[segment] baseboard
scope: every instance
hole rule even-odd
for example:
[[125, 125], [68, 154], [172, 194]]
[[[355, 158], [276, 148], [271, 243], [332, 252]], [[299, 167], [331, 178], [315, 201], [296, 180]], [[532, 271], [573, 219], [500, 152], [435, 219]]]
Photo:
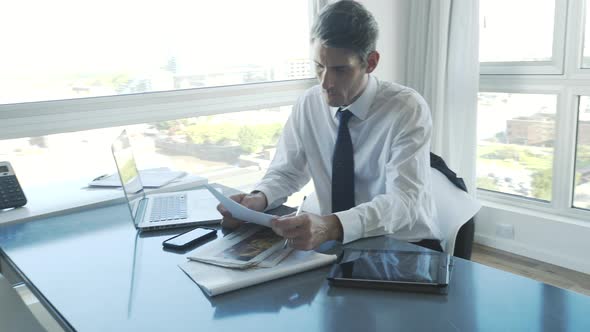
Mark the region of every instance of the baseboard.
[[[569, 269], [590, 275], [590, 261], [586, 259], [578, 259], [563, 255], [560, 255], [550, 251], [534, 247], [518, 242], [511, 240], [500, 239], [486, 235], [475, 233], [474, 242], [490, 247], [509, 252], [537, 260]], [[586, 256], [583, 252], [580, 256]]]

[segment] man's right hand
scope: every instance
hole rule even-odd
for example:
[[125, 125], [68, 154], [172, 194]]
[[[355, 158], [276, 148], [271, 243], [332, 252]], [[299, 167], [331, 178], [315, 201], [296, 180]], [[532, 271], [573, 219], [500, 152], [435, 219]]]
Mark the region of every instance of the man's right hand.
[[[267, 204], [267, 200], [265, 194], [261, 192], [255, 192], [257, 193], [245, 194], [238, 194], [230, 196], [230, 200], [231, 199], [250, 209], [257, 211], [262, 211], [266, 208]], [[225, 228], [237, 228], [244, 222], [240, 220], [233, 218], [231, 214], [223, 205], [219, 204], [216, 209], [224, 216], [221, 222], [221, 226]]]

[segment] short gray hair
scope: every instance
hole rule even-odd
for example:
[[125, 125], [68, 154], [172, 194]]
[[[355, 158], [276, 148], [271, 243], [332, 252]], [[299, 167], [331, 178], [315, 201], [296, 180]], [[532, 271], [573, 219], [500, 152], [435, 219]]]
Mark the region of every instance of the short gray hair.
[[363, 64], [366, 64], [369, 54], [376, 50], [376, 44], [378, 36], [378, 25], [372, 14], [361, 4], [355, 1], [343, 0], [329, 5], [324, 8], [314, 23], [311, 32], [311, 42], [318, 40], [327, 47], [349, 49], [358, 54]]

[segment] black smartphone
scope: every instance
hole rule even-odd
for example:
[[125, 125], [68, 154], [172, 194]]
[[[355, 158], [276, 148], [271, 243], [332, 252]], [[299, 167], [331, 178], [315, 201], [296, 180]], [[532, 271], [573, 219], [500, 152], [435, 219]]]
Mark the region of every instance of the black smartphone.
[[180, 250], [185, 249], [200, 242], [216, 236], [217, 229], [203, 227], [199, 227], [177, 235], [170, 238], [162, 242], [163, 247], [171, 249]]

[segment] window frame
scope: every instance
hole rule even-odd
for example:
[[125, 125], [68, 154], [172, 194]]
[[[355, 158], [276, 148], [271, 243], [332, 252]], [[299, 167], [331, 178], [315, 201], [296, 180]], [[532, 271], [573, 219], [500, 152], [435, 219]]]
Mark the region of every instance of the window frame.
[[293, 104], [304, 91], [317, 83], [315, 79], [304, 79], [302, 80], [280, 81], [239, 85], [136, 94], [51, 101], [0, 105], [0, 140], [5, 139], [37, 136], [85, 130], [178, 119], [191, 117], [244, 111]]
[[570, 33], [570, 38], [567, 38], [566, 51], [566, 76], [571, 79], [590, 79], [590, 68], [583, 68], [583, 55], [586, 19], [585, 14], [587, 4], [585, 0], [570, 0], [568, 12], [568, 26], [567, 28]]
[[[579, 102], [579, 98], [583, 96], [590, 97], [590, 87], [578, 87], [572, 87], [569, 89], [570, 95], [570, 101], [575, 111], [570, 114], [571, 118], [571, 122], [573, 122], [573, 128], [566, 128], [570, 129], [567, 133], [572, 136], [573, 143], [571, 149], [572, 158], [565, 161], [571, 171], [570, 180], [570, 184], [569, 197], [570, 207], [572, 210], [579, 211], [580, 215], [590, 216], [590, 209], [585, 209], [577, 207], [574, 207], [575, 182], [576, 164], [578, 140]], [[590, 78], [587, 83], [590, 84]]]
[[[575, 162], [577, 145], [579, 100], [579, 96], [590, 96], [590, 68], [585, 69], [581, 68], [583, 59], [584, 23], [585, 11], [580, 9], [585, 8], [585, 0], [569, 0], [568, 7], [567, 27], [571, 34], [566, 36], [565, 29], [562, 38], [562, 43], [567, 47], [563, 59], [565, 63], [564, 72], [560, 74], [540, 75], [532, 70], [525, 74], [518, 66], [506, 66], [513, 71], [503, 74], [489, 74], [482, 70], [480, 74], [480, 92], [526, 93], [555, 94], [557, 98], [555, 125], [555, 138], [552, 175], [552, 198], [550, 202], [541, 201], [531, 198], [477, 188], [477, 197], [494, 204], [496, 203], [518, 209], [523, 208], [533, 212], [560, 217], [580, 219], [586, 221], [590, 221], [590, 210], [573, 207], [575, 183]], [[555, 0], [564, 4], [563, 0]]]
[[518, 61], [496, 62], [480, 62], [480, 73], [487, 75], [558, 75], [563, 74], [564, 70], [565, 39], [567, 24], [568, 0], [555, 0], [554, 30], [553, 34], [552, 57], [552, 61]]

